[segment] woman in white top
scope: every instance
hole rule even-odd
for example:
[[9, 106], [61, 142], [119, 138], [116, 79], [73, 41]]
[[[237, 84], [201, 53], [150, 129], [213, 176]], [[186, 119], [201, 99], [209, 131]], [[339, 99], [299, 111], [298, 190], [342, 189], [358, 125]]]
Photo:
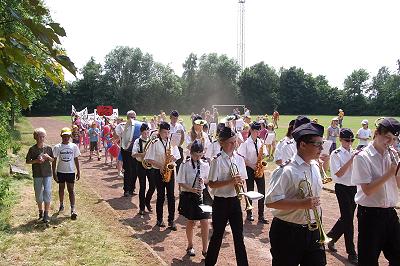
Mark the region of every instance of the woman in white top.
[[206, 121], [202, 119], [202, 117], [197, 115], [193, 117], [191, 130], [186, 134], [187, 153], [189, 153], [191, 145], [195, 140], [199, 140], [203, 146], [205, 151], [206, 152], [208, 145], [209, 147], [210, 141], [207, 134], [203, 130], [203, 125], [207, 123]]
[[179, 213], [188, 219], [186, 226], [186, 234], [188, 242], [187, 253], [190, 256], [195, 256], [195, 252], [193, 246], [193, 232], [195, 221], [200, 220], [201, 227], [202, 247], [202, 252], [203, 256], [206, 256], [208, 240], [209, 224], [208, 226], [209, 213], [204, 213], [199, 206], [203, 203], [203, 191], [206, 189], [204, 184], [208, 182], [209, 164], [201, 159], [204, 151], [203, 145], [196, 139], [191, 146], [190, 154], [190, 158], [183, 162], [177, 176], [177, 181], [179, 184], [181, 191], [180, 200], [178, 208]]
[[357, 131], [356, 138], [359, 139], [359, 143], [357, 147], [357, 150], [360, 150], [368, 145], [368, 141], [371, 139], [371, 135], [372, 137], [371, 131], [368, 127], [368, 120], [363, 120], [361, 123], [362, 127]]
[[398, 172], [398, 157], [395, 152], [392, 145], [396, 143], [400, 132], [400, 124], [395, 118], [384, 118], [379, 124], [374, 134], [373, 142], [366, 147], [354, 158], [352, 176], [351, 182], [357, 186], [357, 192], [355, 196], [355, 201], [358, 205], [357, 215], [358, 221], [358, 257], [359, 265], [378, 265], [378, 261], [381, 251], [383, 251], [385, 258], [389, 261], [389, 265], [400, 265], [400, 223], [395, 207], [399, 200], [400, 175]]

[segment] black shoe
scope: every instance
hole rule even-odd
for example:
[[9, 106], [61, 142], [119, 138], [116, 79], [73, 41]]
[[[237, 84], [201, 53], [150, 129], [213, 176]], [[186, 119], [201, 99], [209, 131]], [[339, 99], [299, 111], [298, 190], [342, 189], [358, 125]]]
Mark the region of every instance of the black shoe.
[[144, 215], [145, 213], [145, 211], [144, 210], [140, 210], [139, 213], [139, 215]]
[[43, 211], [41, 210], [39, 210], [38, 221], [42, 220], [43, 218]]
[[124, 193], [124, 197], [128, 197], [129, 196], [129, 192], [125, 191]]
[[191, 256], [195, 256], [195, 251], [193, 247], [189, 248], [187, 248], [186, 253], [187, 251], [187, 255]]
[[157, 221], [156, 224], [158, 227], [165, 227], [165, 223], [162, 221]]
[[177, 231], [177, 228], [174, 222], [168, 222], [168, 228], [173, 231]]
[[76, 211], [71, 211], [71, 218], [72, 220], [76, 220], [77, 219], [77, 215]]
[[265, 224], [269, 224], [269, 221], [263, 217], [262, 217], [258, 219], [258, 223]]
[[50, 221], [49, 216], [47, 212], [44, 212], [43, 219], [44, 224], [45, 223], [49, 223], [49, 219]]
[[351, 264], [356, 265], [358, 265], [358, 258], [357, 254], [352, 254], [348, 255], [348, 260]]
[[335, 246], [335, 241], [334, 243], [331, 239], [331, 241], [329, 241], [327, 245], [329, 250], [332, 252], [337, 252], [337, 250]]
[[154, 211], [153, 210], [151, 206], [150, 203], [146, 204], [145, 204], [148, 211], [150, 212]]
[[62, 205], [60, 205], [58, 213], [59, 212], [60, 213], [64, 211], [64, 206]]
[[254, 218], [252, 214], [248, 214], [247, 216], [247, 220], [250, 221], [254, 221]]

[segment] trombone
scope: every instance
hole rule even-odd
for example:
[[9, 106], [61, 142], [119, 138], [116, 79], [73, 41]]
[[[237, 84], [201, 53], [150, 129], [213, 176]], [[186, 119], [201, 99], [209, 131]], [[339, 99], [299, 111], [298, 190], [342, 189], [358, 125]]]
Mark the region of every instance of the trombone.
[[[243, 197], [243, 194], [245, 197], [245, 199], [246, 207], [245, 209], [246, 211], [254, 209], [250, 202], [248, 198], [245, 194], [244, 190], [243, 185], [235, 185], [235, 190], [238, 198], [240, 201]], [[233, 163], [231, 159], [230, 160], [230, 173], [232, 178], [233, 178], [239, 174], [239, 172], [237, 164]]]
[[[332, 239], [327, 236], [323, 228], [321, 218], [317, 209], [318, 208], [313, 208], [312, 210], [316, 224], [313, 224], [311, 220], [311, 216], [309, 210], [310, 209], [305, 209], [305, 215], [307, 223], [308, 229], [311, 231], [319, 230], [320, 239], [318, 241], [319, 244], [323, 244], [327, 243], [332, 240]], [[306, 198], [313, 197], [313, 195], [311, 185], [307, 178], [306, 172], [304, 172], [304, 179], [299, 182], [299, 190], [300, 198], [304, 199]]]

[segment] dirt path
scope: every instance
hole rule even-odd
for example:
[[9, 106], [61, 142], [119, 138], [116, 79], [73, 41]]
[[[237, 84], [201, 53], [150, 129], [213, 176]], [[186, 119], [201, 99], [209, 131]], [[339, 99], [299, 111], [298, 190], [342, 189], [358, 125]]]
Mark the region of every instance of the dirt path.
[[[189, 258], [186, 254], [185, 218], [177, 215], [176, 220], [178, 231], [174, 232], [167, 229], [159, 229], [156, 225], [155, 213], [142, 216], [138, 215], [138, 195], [128, 198], [122, 196], [123, 192], [122, 188], [123, 180], [119, 177], [116, 168], [104, 164], [104, 158], [100, 161], [88, 161], [88, 153], [82, 153], [80, 159], [82, 171], [82, 181], [94, 190], [103, 201], [109, 204], [116, 214], [115, 220], [132, 228], [134, 233], [132, 237], [137, 238], [148, 244], [168, 265], [203, 265], [204, 261], [201, 255], [201, 247], [200, 228], [195, 228], [194, 247], [197, 252], [195, 257]], [[268, 233], [270, 225], [262, 225], [255, 222], [251, 223], [246, 221], [244, 228], [245, 242], [250, 265], [271, 265], [271, 259]], [[334, 194], [323, 190], [322, 197], [322, 205], [324, 212], [324, 225], [326, 232], [330, 229], [339, 217], [337, 200]], [[59, 130], [67, 124], [51, 118], [29, 118], [34, 127], [42, 126], [47, 130], [49, 143], [54, 144], [60, 141]], [[218, 265], [236, 265], [232, 236], [228, 225], [218, 260]], [[346, 263], [347, 257], [344, 247], [344, 240], [340, 239], [337, 245], [338, 253], [334, 254], [327, 252], [328, 265], [352, 265]], [[271, 213], [266, 210], [266, 216], [268, 220], [272, 219]], [[357, 237], [357, 219], [355, 219], [355, 240]], [[387, 265], [386, 261], [382, 258], [379, 265]], [[154, 210], [156, 196], [154, 194], [152, 204]], [[176, 187], [176, 206], [178, 203], [178, 196]], [[79, 207], [79, 192], [76, 200]], [[164, 216], [168, 213], [165, 204]], [[137, 192], [139, 186], [137, 182]]]

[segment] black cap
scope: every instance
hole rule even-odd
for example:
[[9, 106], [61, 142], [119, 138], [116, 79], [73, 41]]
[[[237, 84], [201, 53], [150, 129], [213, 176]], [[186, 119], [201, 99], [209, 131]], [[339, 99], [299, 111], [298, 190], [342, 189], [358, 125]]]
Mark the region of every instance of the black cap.
[[164, 122], [160, 122], [159, 126], [160, 130], [162, 130], [160, 129], [170, 130], [170, 126], [169, 123], [162, 121]]
[[233, 132], [231, 128], [225, 126], [220, 132], [218, 136], [219, 140], [223, 141], [228, 139], [234, 136], [235, 136], [235, 132]]
[[294, 126], [295, 122], [294, 118], [293, 121], [292, 119], [289, 123], [289, 126]]
[[141, 127], [140, 128], [140, 132], [142, 132], [146, 130], [149, 130], [150, 129], [147, 123], [142, 123]]
[[303, 124], [293, 130], [292, 135], [296, 142], [303, 136], [308, 135], [316, 135], [322, 137], [323, 137], [324, 129], [324, 127], [318, 124], [310, 122], [312, 123], [309, 123]]
[[304, 124], [309, 123], [311, 122], [309, 118], [307, 116], [299, 115], [295, 120], [294, 125], [294, 129]]
[[354, 139], [354, 135], [352, 131], [350, 130], [352, 129], [347, 128], [343, 128], [340, 130], [340, 134], [339, 137], [343, 139]]
[[179, 117], [179, 114], [177, 110], [173, 110], [170, 114], [170, 116], [177, 117]]
[[390, 131], [393, 135], [398, 136], [399, 136], [400, 132], [400, 125], [399, 121], [393, 118], [389, 117], [390, 118], [385, 118], [379, 122], [379, 126], [380, 125], [384, 127]]
[[202, 144], [199, 140], [195, 140], [192, 144], [190, 150], [191, 153], [202, 152], [203, 152], [204, 148]]
[[252, 122], [254, 123], [251, 123], [250, 128], [253, 130], [261, 130], [261, 127], [260, 123], [256, 122]]

